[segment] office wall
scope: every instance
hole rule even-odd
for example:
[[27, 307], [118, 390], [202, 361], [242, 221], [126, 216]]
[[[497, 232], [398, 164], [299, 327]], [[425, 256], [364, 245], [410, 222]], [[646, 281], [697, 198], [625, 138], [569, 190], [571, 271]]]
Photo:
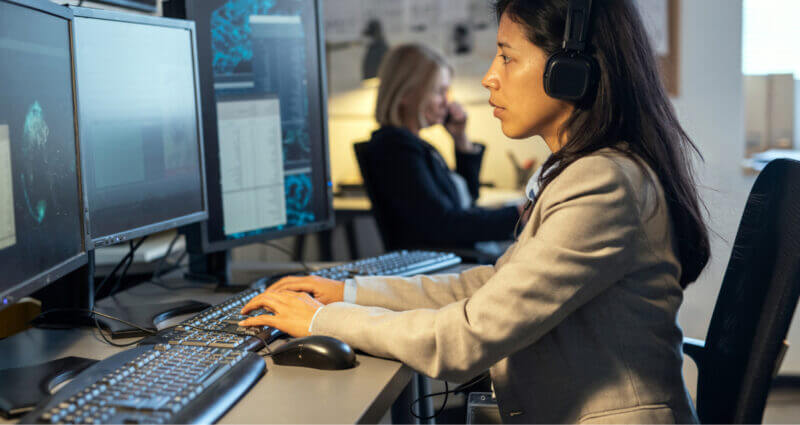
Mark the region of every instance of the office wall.
[[[494, 56], [496, 39], [496, 30], [494, 26], [474, 33], [474, 53], [465, 57], [449, 56], [456, 71], [451, 90], [451, 98], [463, 105], [468, 115], [467, 134], [472, 139], [486, 144], [487, 148], [480, 180], [493, 183], [500, 188], [513, 188], [516, 184], [516, 173], [508, 155], [510, 151], [521, 161], [534, 158], [540, 165], [550, 152], [540, 138], [519, 141], [509, 139], [503, 135], [498, 120], [492, 116], [492, 109], [488, 104], [489, 92], [479, 83]], [[332, 179], [335, 186], [344, 183], [360, 183], [361, 179], [352, 148], [353, 143], [367, 140], [378, 125], [373, 118], [377, 89], [374, 82], [360, 83], [361, 63], [367, 47], [360, 43], [346, 46], [329, 47], [328, 56], [329, 82], [329, 128], [331, 156]], [[441, 125], [422, 130], [420, 136], [436, 146], [450, 165], [454, 167], [454, 153], [452, 140]], [[415, 40], [399, 37], [390, 41], [390, 46]], [[431, 43], [433, 48], [441, 48], [435, 43]]]
[[708, 207], [709, 221], [712, 231], [712, 257], [711, 262], [698, 281], [687, 290], [681, 316], [682, 325], [686, 334], [695, 337], [704, 337], [745, 202], [754, 178], [744, 175], [739, 164], [744, 150], [743, 78], [741, 72], [742, 2], [738, 0], [708, 0], [704, 1], [681, 1], [680, 82], [680, 95], [673, 100], [680, 120], [705, 157], [705, 163], [697, 165], [702, 197]]

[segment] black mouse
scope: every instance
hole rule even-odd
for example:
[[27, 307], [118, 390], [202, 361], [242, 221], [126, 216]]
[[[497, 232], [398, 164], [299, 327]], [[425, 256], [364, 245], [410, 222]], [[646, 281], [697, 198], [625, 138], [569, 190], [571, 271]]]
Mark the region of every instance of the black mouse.
[[297, 366], [328, 370], [347, 369], [356, 367], [356, 359], [353, 349], [345, 343], [332, 337], [319, 335], [292, 339], [271, 351], [271, 357], [276, 365]]

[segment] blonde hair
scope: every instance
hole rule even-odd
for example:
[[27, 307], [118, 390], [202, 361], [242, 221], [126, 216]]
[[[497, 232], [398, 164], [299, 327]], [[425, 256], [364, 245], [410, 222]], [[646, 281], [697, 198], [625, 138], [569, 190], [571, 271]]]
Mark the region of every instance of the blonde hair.
[[[400, 114], [401, 101], [411, 91], [422, 88], [428, 93], [433, 89], [443, 70], [448, 70], [452, 75], [453, 69], [443, 55], [428, 47], [420, 44], [404, 44], [393, 48], [386, 55], [382, 61], [378, 71], [378, 76], [380, 81], [375, 112], [376, 121], [382, 126], [404, 126]], [[427, 100], [427, 96], [423, 96], [417, 106], [419, 124], [421, 128], [427, 126], [423, 114], [422, 104]]]

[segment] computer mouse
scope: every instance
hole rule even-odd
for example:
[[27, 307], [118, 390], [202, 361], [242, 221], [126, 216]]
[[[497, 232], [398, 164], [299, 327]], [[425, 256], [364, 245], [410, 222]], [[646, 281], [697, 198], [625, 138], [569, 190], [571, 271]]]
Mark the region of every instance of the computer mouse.
[[356, 358], [353, 349], [345, 343], [332, 337], [319, 335], [313, 335], [306, 337], [292, 339], [280, 346], [271, 350], [271, 357], [276, 365], [297, 366], [328, 370], [347, 369], [356, 367]]

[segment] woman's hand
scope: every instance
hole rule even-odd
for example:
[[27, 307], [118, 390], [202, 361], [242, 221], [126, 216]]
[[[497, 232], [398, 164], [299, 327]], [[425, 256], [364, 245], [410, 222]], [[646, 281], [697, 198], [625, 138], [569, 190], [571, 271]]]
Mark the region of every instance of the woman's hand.
[[319, 301], [324, 304], [343, 301], [344, 287], [344, 282], [324, 278], [316, 276], [290, 276], [281, 279], [268, 287], [265, 292], [272, 293], [284, 291], [303, 292], [310, 294]]
[[444, 127], [453, 138], [455, 146], [458, 151], [467, 153], [474, 152], [475, 146], [470, 142], [465, 133], [467, 120], [467, 114], [461, 105], [455, 102], [447, 104], [449, 120], [444, 123]]
[[249, 318], [239, 322], [239, 326], [268, 326], [276, 328], [294, 337], [301, 337], [310, 335], [309, 328], [314, 315], [318, 309], [322, 308], [323, 304], [306, 293], [300, 292], [283, 291], [279, 292], [265, 292], [255, 297], [241, 310], [243, 315], [251, 311], [262, 308], [273, 312], [274, 315], [265, 314]]

